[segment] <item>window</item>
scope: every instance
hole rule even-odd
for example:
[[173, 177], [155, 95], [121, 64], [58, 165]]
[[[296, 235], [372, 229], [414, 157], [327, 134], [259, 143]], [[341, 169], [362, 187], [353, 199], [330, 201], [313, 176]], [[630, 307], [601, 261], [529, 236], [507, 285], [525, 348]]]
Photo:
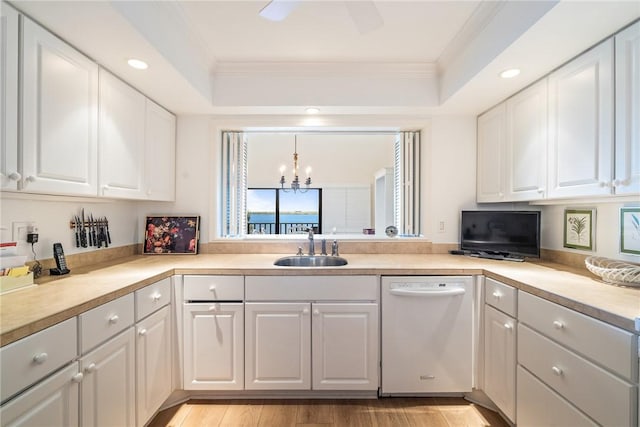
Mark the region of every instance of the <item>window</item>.
[[309, 228], [313, 228], [314, 233], [322, 233], [321, 221], [322, 215], [322, 189], [310, 189], [305, 192], [294, 192], [273, 188], [249, 189], [247, 191], [247, 234], [296, 234], [305, 233]]

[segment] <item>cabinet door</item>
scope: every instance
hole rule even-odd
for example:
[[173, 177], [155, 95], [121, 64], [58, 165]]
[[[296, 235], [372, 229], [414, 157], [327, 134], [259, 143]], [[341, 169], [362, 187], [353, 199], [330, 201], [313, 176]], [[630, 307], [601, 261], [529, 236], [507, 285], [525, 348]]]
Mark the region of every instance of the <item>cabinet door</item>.
[[613, 41], [609, 39], [570, 62], [549, 76], [549, 184], [548, 193], [549, 197], [573, 197], [603, 195], [611, 194], [613, 154]]
[[19, 32], [18, 25], [19, 15], [17, 11], [3, 1], [0, 13], [0, 127], [0, 188], [4, 190], [16, 190], [18, 181], [21, 176], [18, 171], [18, 44]]
[[524, 90], [507, 101], [507, 130], [505, 164], [506, 168], [506, 200], [512, 201], [525, 200], [535, 200], [543, 198], [546, 186], [547, 138], [547, 83], [545, 79]]
[[22, 35], [22, 150], [22, 189], [26, 191], [93, 196], [97, 195], [97, 134], [98, 68], [96, 64], [70, 46], [27, 18], [23, 16]]
[[4, 427], [25, 426], [67, 426], [71, 427], [79, 425], [79, 383], [82, 379], [82, 375], [78, 371], [78, 364], [74, 363], [59, 372], [39, 383], [0, 408], [0, 419]]
[[171, 379], [172, 360], [170, 306], [165, 307], [143, 320], [137, 324], [136, 348], [137, 418], [137, 426], [143, 426], [151, 418], [170, 394], [172, 386]]
[[158, 105], [147, 99], [146, 104], [145, 145], [145, 188], [147, 198], [152, 200], [169, 201], [175, 200], [175, 174], [176, 120], [174, 115]]
[[144, 187], [145, 111], [146, 100], [143, 95], [102, 68], [100, 74], [100, 119], [99, 126], [100, 148], [100, 195], [108, 197], [140, 199], [145, 197]]
[[245, 303], [245, 347], [246, 351], [245, 370], [246, 375], [245, 384], [245, 389], [296, 389], [307, 390], [311, 388], [310, 375], [310, 341], [310, 303]]
[[378, 305], [369, 303], [355, 304], [313, 304], [312, 333], [313, 389], [320, 390], [378, 390]]
[[616, 194], [623, 194], [640, 193], [640, 21], [615, 36], [616, 62], [616, 122], [615, 175], [614, 185]]
[[484, 374], [485, 393], [511, 421], [515, 422], [515, 405], [516, 343], [516, 332], [514, 319], [485, 304], [485, 320], [484, 341], [485, 345]]
[[482, 115], [478, 117], [477, 130], [477, 195], [476, 193], [477, 202], [496, 202], [503, 201], [504, 197], [504, 156], [506, 136], [506, 105], [502, 103]]
[[117, 426], [126, 427], [135, 425], [135, 335], [134, 328], [132, 327], [121, 334], [112, 339], [80, 359], [80, 366], [84, 374], [84, 378], [81, 384], [81, 418], [83, 426]]
[[201, 304], [184, 304], [184, 390], [241, 390], [244, 386], [244, 319], [242, 303], [205, 303]]

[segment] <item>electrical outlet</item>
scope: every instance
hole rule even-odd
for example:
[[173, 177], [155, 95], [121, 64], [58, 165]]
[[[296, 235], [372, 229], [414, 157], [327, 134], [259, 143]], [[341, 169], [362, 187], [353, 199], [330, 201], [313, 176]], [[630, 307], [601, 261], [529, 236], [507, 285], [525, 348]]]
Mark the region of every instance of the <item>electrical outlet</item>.
[[439, 221], [438, 230], [439, 233], [444, 233], [445, 231], [445, 221]]
[[27, 235], [30, 233], [34, 233], [37, 229], [36, 223], [32, 221], [21, 221], [19, 222], [12, 222], [12, 240], [19, 243], [27, 242]]

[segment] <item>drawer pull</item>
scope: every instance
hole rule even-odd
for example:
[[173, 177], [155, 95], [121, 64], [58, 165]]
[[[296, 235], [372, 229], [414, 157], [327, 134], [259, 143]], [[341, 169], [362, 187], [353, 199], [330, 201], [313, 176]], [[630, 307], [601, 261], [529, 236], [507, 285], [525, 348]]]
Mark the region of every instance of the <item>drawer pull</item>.
[[114, 324], [115, 324], [119, 321], [119, 317], [118, 315], [114, 315], [109, 318], [109, 323]]
[[308, 308], [304, 308], [302, 311], [302, 314], [307, 315], [305, 314], [309, 314], [309, 310]]
[[147, 330], [143, 328], [144, 329], [140, 329], [138, 333], [139, 336], [145, 336], [147, 334]]
[[214, 311], [218, 310], [218, 306], [214, 304], [215, 305], [210, 306], [208, 310], [210, 311]]
[[492, 295], [494, 298], [500, 300], [502, 296], [503, 296], [501, 292], [497, 291], [494, 291]]
[[511, 324], [507, 323], [505, 323], [504, 326], [505, 329], [508, 330], [512, 330], [513, 328], [513, 326]]
[[95, 363], [91, 363], [85, 368], [85, 372], [89, 374], [95, 372], [96, 370], [96, 365]]
[[320, 314], [319, 310], [317, 309], [316, 308], [313, 312], [314, 315], [317, 316]]
[[562, 369], [556, 366], [554, 366], [551, 368], [553, 373], [558, 376], [562, 376], [563, 374], [563, 373]]
[[41, 364], [45, 363], [48, 358], [48, 354], [45, 352], [33, 356], [33, 361], [37, 364]]
[[159, 293], [152, 295], [152, 300], [155, 302], [159, 301], [162, 297], [163, 296]]
[[555, 329], [560, 330], [564, 328], [564, 324], [560, 321], [557, 321], [557, 320], [553, 322], [553, 325]]
[[71, 380], [75, 383], [79, 383], [83, 380], [83, 376], [84, 376], [82, 372], [79, 372], [73, 376]]
[[215, 285], [212, 285], [209, 287], [209, 291], [214, 292], [215, 292], [216, 288]]

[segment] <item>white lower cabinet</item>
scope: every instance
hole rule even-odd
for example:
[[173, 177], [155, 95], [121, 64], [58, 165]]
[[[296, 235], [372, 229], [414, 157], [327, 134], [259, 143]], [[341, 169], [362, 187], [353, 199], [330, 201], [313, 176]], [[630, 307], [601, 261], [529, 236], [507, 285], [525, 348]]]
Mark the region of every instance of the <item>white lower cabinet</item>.
[[587, 426], [592, 427], [597, 425], [554, 391], [545, 385], [522, 367], [518, 365], [517, 372], [517, 406], [518, 410], [517, 421], [517, 427], [538, 427], [542, 426], [551, 427], [580, 427]]
[[311, 388], [310, 362], [311, 334], [310, 303], [245, 303], [245, 340], [246, 356], [245, 369], [246, 373], [245, 388], [250, 390], [271, 389], [306, 390]]
[[172, 360], [171, 337], [171, 313], [168, 305], [137, 323], [136, 331], [136, 390], [137, 426], [143, 426], [155, 413], [170, 394], [172, 390], [171, 373]]
[[134, 328], [130, 327], [124, 332], [108, 341], [80, 359], [80, 366], [84, 375], [81, 385], [81, 421], [83, 426], [113, 426], [126, 427], [135, 425], [135, 335]]
[[516, 408], [516, 377], [515, 373], [516, 365], [516, 321], [511, 317], [485, 304], [485, 329], [484, 333], [485, 345], [484, 370], [484, 390], [487, 395], [498, 407], [510, 421], [515, 422]]
[[243, 303], [227, 303], [206, 302], [205, 303], [184, 304], [184, 390], [240, 390], [244, 388], [244, 314]]
[[378, 304], [371, 303], [246, 303], [245, 309], [246, 323], [245, 347], [247, 352], [245, 389], [330, 390], [378, 390]]
[[378, 305], [371, 303], [355, 303], [343, 304], [320, 303], [312, 305], [312, 389], [317, 390], [377, 390], [378, 384]]
[[8, 427], [19, 426], [60, 426], [73, 427], [79, 425], [79, 384], [82, 380], [82, 375], [78, 370], [78, 363], [76, 362], [43, 381], [0, 408], [0, 419], [2, 426]]

